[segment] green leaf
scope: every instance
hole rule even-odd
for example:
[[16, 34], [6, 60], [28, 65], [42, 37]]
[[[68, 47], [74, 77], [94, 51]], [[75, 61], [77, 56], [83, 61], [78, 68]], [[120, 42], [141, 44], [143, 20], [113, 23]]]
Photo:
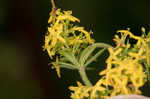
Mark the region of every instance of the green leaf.
[[61, 68], [73, 69], [71, 70], [75, 69], [78, 69], [76, 66], [71, 64], [62, 62], [58, 62], [58, 66]]
[[106, 49], [105, 47], [104, 49], [103, 49], [99, 51], [92, 57], [86, 62], [84, 66], [86, 67], [87, 66], [92, 62], [103, 53]]
[[67, 60], [68, 61], [77, 66], [79, 66], [79, 65], [78, 61], [77, 61], [75, 56], [74, 55], [71, 51], [61, 51], [61, 53]]
[[87, 48], [82, 51], [79, 61], [80, 65], [83, 66], [86, 61], [91, 54], [95, 49], [97, 47], [93, 46], [88, 46]]
[[89, 46], [82, 51], [79, 61], [79, 62], [82, 67], [85, 63], [85, 62], [93, 51], [96, 49], [94, 48], [107, 48], [111, 47], [111, 48], [113, 47], [109, 45], [104, 43], [94, 43], [94, 44]]

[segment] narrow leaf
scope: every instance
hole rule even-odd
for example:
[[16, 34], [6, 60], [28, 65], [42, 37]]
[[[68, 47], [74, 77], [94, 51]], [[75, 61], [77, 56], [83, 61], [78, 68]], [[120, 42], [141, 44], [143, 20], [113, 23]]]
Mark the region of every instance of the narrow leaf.
[[91, 54], [95, 49], [97, 47], [93, 46], [88, 46], [86, 49], [85, 48], [81, 54], [79, 61], [80, 65], [83, 66], [86, 61]]
[[61, 68], [73, 69], [71, 70], [75, 69], [78, 69], [77, 66], [67, 63], [62, 62], [58, 62], [58, 66]]
[[76, 59], [76, 58], [72, 52], [67, 51], [63, 51], [62, 53], [63, 55], [68, 61], [77, 66], [79, 66], [79, 64], [77, 60]]
[[85, 63], [85, 62], [90, 55], [94, 50], [96, 48], [110, 48], [108, 47], [114, 48], [112, 46], [104, 43], [95, 43], [89, 46], [85, 49], [83, 51], [81, 54], [79, 62], [82, 67]]
[[106, 49], [105, 47], [104, 49], [103, 49], [98, 52], [91, 58], [86, 62], [84, 66], [86, 67], [87, 66], [92, 62], [103, 53]]

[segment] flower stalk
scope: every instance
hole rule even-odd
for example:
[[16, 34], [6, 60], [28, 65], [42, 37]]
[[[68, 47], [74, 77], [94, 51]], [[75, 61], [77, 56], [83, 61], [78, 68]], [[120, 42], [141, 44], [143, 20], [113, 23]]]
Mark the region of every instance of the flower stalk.
[[86, 86], [92, 86], [92, 84], [88, 78], [86, 74], [85, 68], [82, 66], [81, 66], [78, 71], [79, 71], [80, 76], [82, 79], [82, 80]]
[[56, 7], [55, 4], [54, 0], [51, 0], [52, 7], [51, 16], [55, 16]]

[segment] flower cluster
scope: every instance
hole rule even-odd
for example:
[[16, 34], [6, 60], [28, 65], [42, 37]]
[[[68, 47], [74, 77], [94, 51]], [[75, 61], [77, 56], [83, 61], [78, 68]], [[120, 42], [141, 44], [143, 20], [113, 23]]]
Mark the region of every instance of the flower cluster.
[[[149, 53], [150, 55], [150, 36], [143, 36], [141, 37], [133, 35], [130, 31], [126, 30], [121, 30], [117, 32], [122, 34], [120, 39], [118, 35], [116, 35], [114, 40], [116, 43], [117, 44], [115, 48], [108, 48], [109, 54], [110, 54], [106, 61], [107, 65], [105, 70], [101, 71], [100, 74], [102, 76], [100, 79], [94, 86], [90, 87], [85, 86], [77, 84], [79, 85], [76, 87], [70, 87], [70, 91], [71, 90], [75, 92], [72, 94], [73, 99], [82, 99], [86, 98], [89, 99], [93, 99], [106, 98], [110, 96], [114, 96], [122, 94], [141, 94], [141, 91], [138, 89], [143, 86], [146, 81], [147, 76], [145, 70], [146, 72], [146, 67], [150, 68], [150, 63], [149, 65], [150, 58]], [[128, 36], [133, 39], [137, 40], [137, 43], [132, 46], [131, 45], [126, 37]]]
[[48, 54], [51, 59], [57, 54], [58, 58], [57, 56], [56, 62], [54, 62], [52, 63], [57, 72], [60, 78], [60, 70], [58, 65], [58, 61], [61, 61], [64, 62], [69, 60], [64, 59], [64, 51], [68, 51], [76, 56], [79, 54], [81, 48], [84, 48], [90, 44], [94, 43], [94, 40], [90, 38], [90, 33], [83, 29], [85, 28], [81, 27], [80, 27], [74, 24], [74, 22], [80, 22], [80, 20], [75, 17], [71, 15], [73, 13], [70, 11], [65, 11], [61, 12], [61, 9], [57, 9], [54, 16], [50, 16], [50, 17], [48, 21], [49, 24], [48, 31], [45, 37], [45, 42], [44, 49], [47, 50]]

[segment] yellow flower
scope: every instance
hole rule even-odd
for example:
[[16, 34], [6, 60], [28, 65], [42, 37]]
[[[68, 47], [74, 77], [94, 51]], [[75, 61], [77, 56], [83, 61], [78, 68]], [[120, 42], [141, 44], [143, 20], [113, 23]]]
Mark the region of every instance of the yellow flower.
[[[139, 49], [138, 48], [137, 52], [132, 52], [132, 49], [135, 49], [128, 46], [129, 51], [126, 56], [122, 56], [123, 52], [127, 45], [121, 47], [117, 45], [115, 45], [119, 47], [116, 49], [109, 48], [108, 50], [110, 54], [110, 55], [106, 61], [107, 65], [107, 69], [101, 72], [100, 71], [100, 75], [104, 75], [105, 77], [105, 85], [107, 85], [113, 87], [113, 92], [112, 90], [111, 96], [117, 95], [120, 94], [139, 94], [142, 92], [138, 89], [145, 83], [144, 78], [145, 80], [146, 76], [144, 72], [142, 64], [141, 65], [140, 60], [146, 59], [147, 58], [145, 54], [145, 47], [147, 47], [146, 43], [144, 41], [141, 37], [135, 36], [130, 32], [125, 30], [118, 31], [121, 32], [126, 33], [126, 34], [131, 36], [131, 38], [138, 40], [136, 45]], [[128, 85], [132, 85], [132, 87], [130, 86]], [[118, 42], [117, 44], [119, 44]], [[145, 44], [142, 44], [143, 43]], [[141, 46], [142, 45], [144, 46]], [[121, 57], [123, 58], [120, 58]]]
[[85, 34], [86, 37], [88, 42], [90, 43], [94, 43], [94, 40], [92, 38], [91, 40], [90, 33], [83, 29], [85, 28], [81, 27], [75, 27], [71, 29], [73, 30], [71, 31], [80, 31], [80, 32]]
[[121, 47], [125, 47], [125, 41], [127, 34], [123, 34], [120, 39], [118, 35], [115, 35], [115, 38], [113, 39], [115, 42], [117, 46], [115, 48]]
[[56, 48], [55, 47], [57, 42], [59, 42], [66, 43], [65, 39], [60, 35], [63, 33], [63, 25], [61, 24], [54, 24], [54, 26], [50, 27], [48, 27], [48, 35], [45, 36], [45, 44], [44, 48], [47, 49], [49, 55], [52, 59], [52, 57], [55, 53], [56, 51], [55, 50]]
[[69, 43], [69, 45], [74, 45], [76, 43], [83, 43], [85, 41], [81, 40], [81, 37], [79, 36], [76, 37], [74, 37], [70, 38]]
[[[45, 42], [44, 49], [46, 49], [50, 57], [50, 58], [54, 58], [53, 57], [57, 51], [59, 48], [59, 50], [63, 48], [72, 46], [77, 43], [86, 43], [86, 44], [90, 43], [94, 43], [94, 40], [90, 38], [90, 33], [83, 29], [85, 28], [81, 27], [73, 26], [73, 24], [71, 23], [69, 24], [65, 22], [68, 21], [75, 22], [75, 21], [79, 22], [81, 21], [77, 18], [71, 15], [72, 13], [72, 11], [65, 11], [61, 12], [61, 9], [57, 9], [55, 13], [55, 16], [50, 16], [49, 21], [48, 19], [48, 23], [50, 23], [50, 26], [48, 28], [48, 32], [45, 37]], [[80, 33], [76, 33], [77, 30]], [[72, 34], [71, 35], [71, 36], [68, 35]]]
[[54, 67], [52, 68], [55, 68], [57, 72], [58, 77], [60, 78], [61, 77], [60, 72], [60, 67], [58, 65], [58, 58], [57, 56], [56, 60], [57, 61], [52, 63]]
[[74, 99], [83, 99], [87, 97], [91, 97], [90, 96], [89, 92], [93, 89], [91, 88], [93, 87], [87, 86], [82, 85], [80, 82], [77, 82], [78, 87], [77, 85], [77, 87], [71, 86], [68, 88], [72, 91], [74, 91], [74, 93], [70, 96]]
[[[76, 87], [72, 87], [75, 88], [70, 90], [74, 91], [73, 95], [72, 93], [73, 99], [84, 99], [84, 98], [80, 96], [88, 97], [90, 99], [94, 99], [98, 97], [98, 92], [102, 93], [101, 94], [101, 98], [103, 98], [105, 99], [111, 96], [114, 96], [122, 94], [141, 94], [141, 92], [139, 88], [143, 86], [145, 82], [146, 77], [147, 77], [145, 73], [143, 68], [143, 64], [141, 64], [141, 60], [146, 60], [147, 64], [149, 62], [149, 58], [150, 48], [147, 44], [146, 42], [147, 42], [145, 38], [145, 40], [141, 37], [135, 36], [128, 31], [124, 31], [120, 31], [126, 33], [123, 35], [130, 35], [130, 37], [135, 39], [137, 40], [137, 44], [136, 42], [135, 47], [131, 47], [130, 44], [125, 44], [124, 42], [124, 46], [118, 46], [120, 43], [116, 43], [118, 47], [113, 49], [114, 48], [108, 48], [109, 54], [109, 56], [106, 61], [106, 69], [100, 72], [100, 74], [102, 77], [95, 85], [90, 87], [91, 88], [81, 85], [83, 84], [78, 84], [78, 86]], [[124, 54], [124, 51], [127, 50], [126, 54]], [[76, 29], [77, 30], [81, 28]]]
[[64, 14], [59, 15], [57, 18], [57, 22], [59, 22], [61, 20], [66, 20], [66, 19], [71, 21], [74, 22], [76, 21], [79, 22], [81, 21], [77, 18], [71, 15], [72, 13], [72, 11], [64, 11]]
[[53, 59], [54, 55], [58, 54], [56, 55], [60, 56], [56, 58], [56, 62], [53, 62], [53, 65], [56, 70], [59, 77], [60, 77], [60, 69], [58, 65], [58, 60], [61, 60], [62, 58], [63, 62], [68, 62], [67, 58], [65, 61], [64, 55], [62, 55], [61, 51], [65, 49], [71, 49], [73, 54], [80, 54], [77, 52], [79, 52], [78, 48], [83, 48], [81, 47], [95, 42], [94, 41], [90, 36], [90, 33], [85, 30], [84, 29], [83, 27], [79, 27], [73, 24], [73, 22], [79, 22], [81, 21], [77, 18], [71, 15], [72, 13], [72, 11], [63, 11], [62, 13], [61, 9], [57, 9], [54, 15], [51, 14], [51, 15], [48, 21], [49, 25], [47, 34], [45, 36], [45, 42], [44, 49], [47, 51], [50, 58]]
[[54, 24], [54, 26], [48, 28], [48, 30], [50, 34], [51, 35], [49, 35], [51, 39], [52, 37], [51, 46], [54, 47], [56, 45], [57, 41], [61, 41], [63, 43], [67, 42], [65, 40], [61, 35], [62, 32], [63, 34], [63, 24]]

